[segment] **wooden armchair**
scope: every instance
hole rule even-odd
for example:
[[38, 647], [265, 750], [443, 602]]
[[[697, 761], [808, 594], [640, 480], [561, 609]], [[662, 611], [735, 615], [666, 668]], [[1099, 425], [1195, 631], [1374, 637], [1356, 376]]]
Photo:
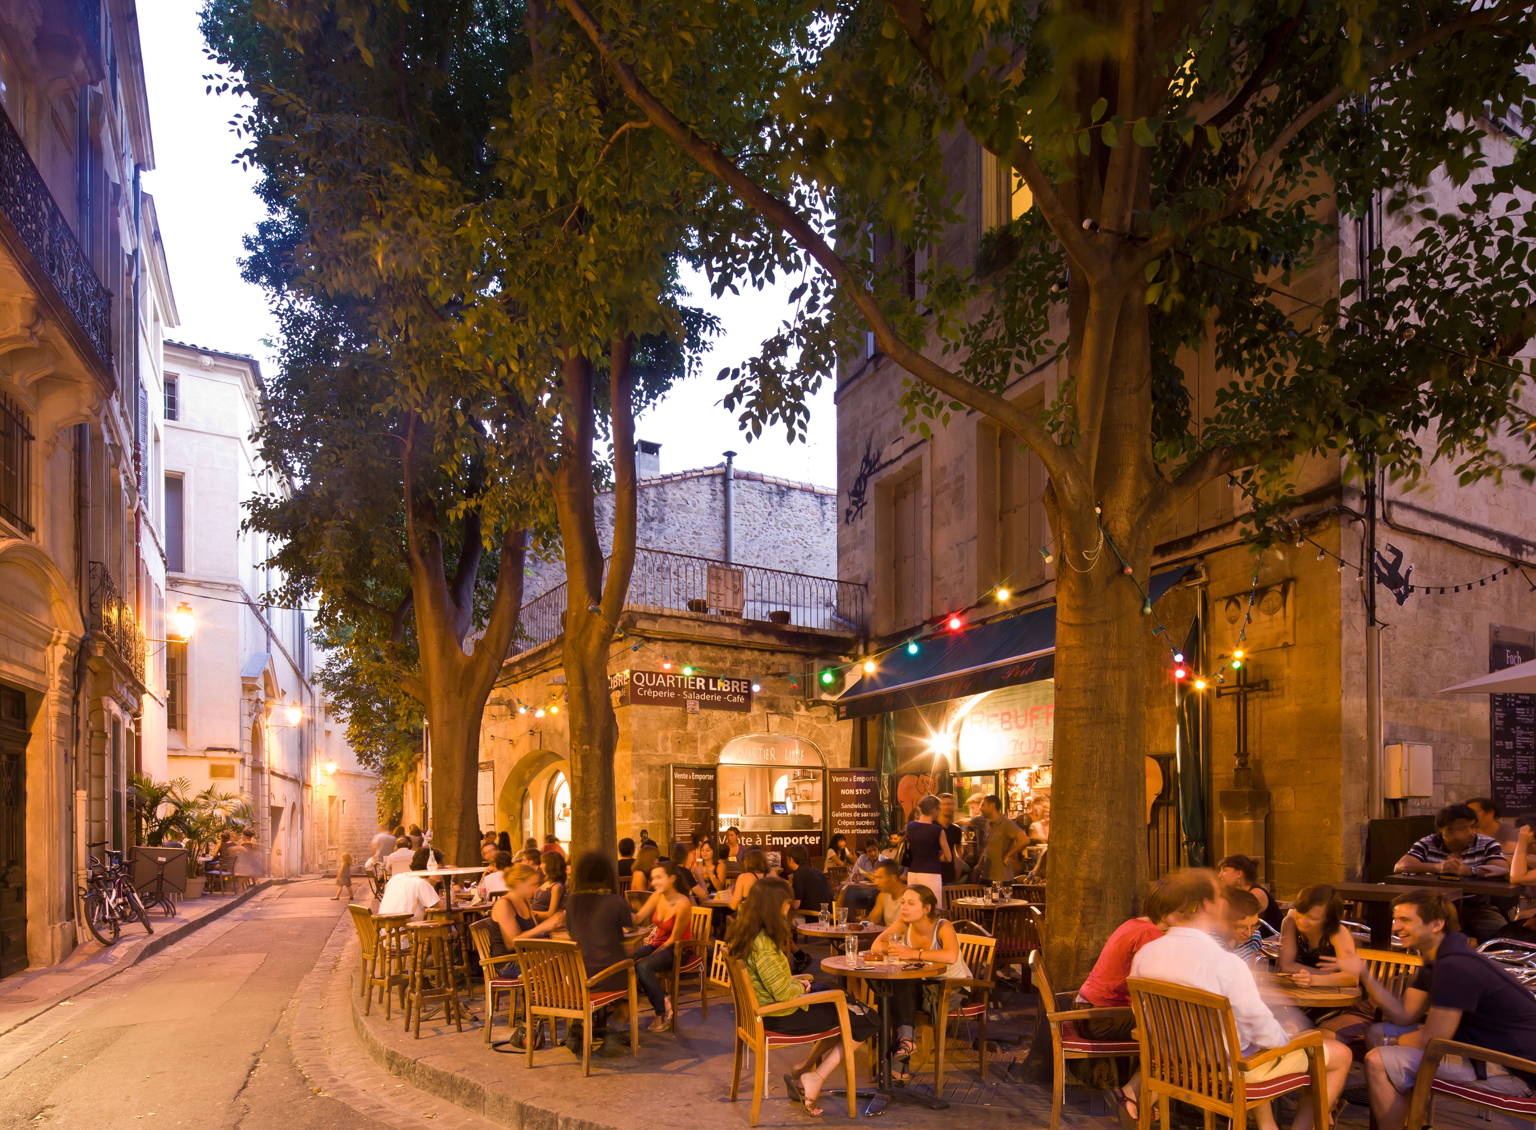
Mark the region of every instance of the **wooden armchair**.
[[670, 1030], [676, 1032], [677, 1017], [681, 1010], [680, 999], [680, 987], [683, 976], [698, 975], [702, 1017], [707, 1020], [708, 1005], [709, 965], [713, 949], [712, 932], [712, 909], [705, 907], [694, 907], [690, 909], [691, 922], [688, 939], [674, 943], [674, 957], [672, 966], [671, 991], [673, 1006]]
[[410, 946], [406, 929], [412, 917], [408, 914], [381, 916], [373, 915], [367, 907], [349, 903], [349, 910], [360, 942], [361, 960], [361, 994], [365, 999], [365, 1015], [370, 1015], [375, 987], [386, 1010], [386, 1019], [392, 1019], [392, 990], [399, 989], [401, 1008], [405, 1007], [410, 980], [409, 958]]
[[[995, 986], [991, 976], [996, 941], [992, 938], [968, 934], [956, 935], [961, 955], [974, 975], [970, 978], [946, 978], [938, 1017], [929, 1017], [935, 1045], [935, 1068], [934, 1097], [942, 1097], [945, 1078], [946, 1052], [948, 1041], [948, 1022], [951, 1016], [959, 1018], [976, 1018], [978, 1023], [978, 1053], [981, 1078], [986, 1079], [986, 1015], [989, 993]], [[976, 995], [952, 1012], [949, 1007], [949, 991], [953, 989], [971, 989]], [[925, 1025], [920, 1030], [926, 1035], [929, 1026]]]
[[1394, 995], [1401, 998], [1408, 984], [1424, 963], [1421, 956], [1399, 951], [1373, 949], [1367, 947], [1357, 949], [1358, 955], [1366, 961], [1369, 974]]
[[753, 1095], [749, 1120], [749, 1126], [757, 1126], [769, 1068], [769, 1054], [773, 1048], [817, 1042], [841, 1035], [849, 1120], [855, 1118], [856, 1098], [853, 1042], [845, 993], [837, 990], [805, 994], [795, 999], [795, 1004], [831, 1003], [837, 1008], [839, 1026], [814, 1035], [796, 1036], [775, 1033], [764, 1028], [763, 1015], [786, 1008], [783, 1002], [760, 1006], [744, 964], [740, 960], [726, 956], [735, 1008], [735, 1031], [733, 1073], [729, 1101], [737, 1101], [744, 1047], [753, 1053]]
[[[1136, 1023], [1142, 1079], [1139, 1112], [1140, 1130], [1150, 1130], [1153, 1099], [1160, 1103], [1163, 1126], [1172, 1127], [1171, 1100], [1175, 1099], [1203, 1110], [1207, 1130], [1213, 1126], [1213, 1114], [1230, 1118], [1234, 1126], [1245, 1126], [1250, 1109], [1280, 1096], [1310, 1086], [1315, 1128], [1328, 1126], [1324, 1033], [1316, 1029], [1300, 1034], [1286, 1045], [1243, 1058], [1229, 999], [1220, 995], [1134, 976], [1127, 981]], [[1309, 1071], [1274, 1075], [1260, 1081], [1248, 1081], [1247, 1073], [1297, 1050], [1307, 1053]]]
[[484, 1039], [488, 1046], [497, 1046], [491, 1037], [498, 993], [508, 994], [508, 1027], [515, 1024], [517, 997], [523, 983], [520, 976], [507, 974], [502, 967], [510, 965], [513, 971], [517, 970], [515, 953], [492, 957], [491, 948], [491, 930], [500, 928], [489, 918], [484, 918], [471, 924], [468, 929], [483, 975], [486, 997], [486, 1015], [484, 1027]]
[[578, 944], [570, 941], [518, 939], [514, 943], [514, 954], [520, 967], [524, 990], [526, 1041], [526, 1067], [533, 1067], [535, 1018], [549, 1018], [552, 1037], [558, 1019], [583, 1021], [584, 1027], [582, 1045], [582, 1074], [590, 1076], [590, 1055], [594, 1016], [599, 1010], [626, 996], [625, 990], [592, 992], [594, 987], [618, 972], [627, 972], [627, 996], [631, 1020], [629, 1027], [632, 1054], [638, 1055], [639, 1026], [638, 995], [634, 959], [626, 959], [587, 977]]
[[1444, 1055], [1457, 1055], [1499, 1065], [1513, 1070], [1536, 1073], [1536, 1062], [1486, 1048], [1445, 1039], [1432, 1039], [1427, 1044], [1417, 1074], [1405, 1130], [1421, 1130], [1426, 1126], [1433, 1095], [1440, 1094], [1487, 1110], [1536, 1123], [1536, 1095], [1521, 1097], [1500, 1094], [1480, 1088], [1471, 1082], [1457, 1082], [1435, 1078], [1435, 1073]]
[[1130, 1007], [1107, 1007], [1073, 1008], [1075, 992], [1053, 993], [1044, 964], [1043, 954], [1038, 950], [1030, 955], [1030, 965], [1033, 982], [1046, 1017], [1052, 1041], [1052, 1106], [1049, 1130], [1058, 1130], [1063, 1104], [1067, 1060], [1075, 1060], [1140, 1056], [1140, 1045], [1136, 1040], [1116, 1041], [1094, 1040], [1084, 1035], [1078, 1025], [1087, 1020], [1128, 1020], [1134, 1018]]
[[724, 940], [714, 940], [708, 974], [708, 980], [711, 985], [727, 991], [731, 990], [729, 963], [730, 959], [728, 949]]

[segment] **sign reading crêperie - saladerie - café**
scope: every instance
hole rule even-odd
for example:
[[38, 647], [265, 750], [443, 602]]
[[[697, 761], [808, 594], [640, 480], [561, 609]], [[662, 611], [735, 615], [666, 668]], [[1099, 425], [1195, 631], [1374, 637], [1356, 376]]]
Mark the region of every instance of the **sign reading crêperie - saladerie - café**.
[[621, 704], [675, 707], [685, 707], [691, 711], [697, 709], [750, 712], [752, 705], [752, 681], [748, 678], [734, 678], [700, 674], [686, 674], [676, 671], [653, 671], [633, 670], [629, 675], [627, 685], [621, 691]]

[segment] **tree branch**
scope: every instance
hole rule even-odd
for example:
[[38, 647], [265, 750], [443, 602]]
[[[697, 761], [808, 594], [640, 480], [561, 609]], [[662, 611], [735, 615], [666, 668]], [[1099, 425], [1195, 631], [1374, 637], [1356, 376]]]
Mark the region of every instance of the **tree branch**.
[[509, 652], [521, 610], [525, 578], [524, 574], [528, 532], [526, 528], [504, 530], [501, 542], [495, 591], [489, 617], [472, 659], [476, 678], [493, 681]]
[[625, 602], [636, 557], [637, 525], [637, 475], [634, 444], [633, 377], [631, 365], [632, 338], [626, 336], [614, 340], [610, 348], [610, 374], [611, 428], [614, 457], [614, 499], [613, 530], [609, 570], [601, 600], [601, 614], [611, 624], [616, 624]]
[[695, 133], [650, 93], [629, 64], [625, 63], [580, 0], [560, 1], [588, 36], [633, 103], [659, 129], [707, 171], [728, 185], [742, 200], [796, 242], [838, 283], [864, 316], [881, 349], [899, 365], [941, 393], [987, 415], [1013, 431], [1038, 454], [1048, 473], [1066, 486], [1077, 483], [1079, 473], [1073, 453], [1058, 444], [1038, 422], [1003, 397], [976, 386], [923, 355], [900, 337], [873, 297], [858, 280], [847, 264], [794, 207], [760, 187], [718, 148]]

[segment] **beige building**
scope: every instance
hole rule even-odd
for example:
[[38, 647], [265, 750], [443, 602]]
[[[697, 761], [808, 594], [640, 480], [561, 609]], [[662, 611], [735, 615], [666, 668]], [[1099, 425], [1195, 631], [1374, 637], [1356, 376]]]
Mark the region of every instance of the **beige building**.
[[190, 604], [198, 625], [190, 641], [167, 645], [168, 774], [189, 779], [195, 791], [211, 785], [251, 801], [269, 874], [281, 877], [332, 867], [341, 851], [364, 851], [372, 830], [374, 775], [359, 765], [313, 679], [315, 654], [305, 610], [270, 607], [268, 598], [281, 579], [266, 563], [271, 553], [263, 536], [243, 529], [244, 506], [253, 496], [284, 490], [284, 480], [261, 462], [251, 434], [261, 421], [263, 395], [259, 363], [251, 357], [166, 341], [163, 386], [159, 389], [155, 454], [160, 473], [160, 503], [168, 562], [169, 601]]
[[153, 382], [163, 330], [177, 321], [151, 198], [140, 190], [140, 173], [155, 166], [136, 25], [121, 4], [86, 1], [70, 4], [23, 2], [0, 7], [0, 603], [0, 976], [64, 959], [77, 942], [75, 892], [91, 843], [125, 847], [131, 834], [125, 800], [130, 773], [156, 770], [163, 692], [148, 654], [164, 636], [160, 594], [165, 568], [152, 534], [146, 532], [146, 382]]
[[[1214, 860], [1238, 850], [1258, 857], [1280, 897], [1290, 899], [1302, 884], [1357, 875], [1370, 821], [1390, 840], [1424, 832], [1397, 819], [1492, 791], [1507, 811], [1536, 811], [1536, 734], [1491, 734], [1488, 698], [1436, 697], [1436, 690], [1490, 671], [1490, 646], [1536, 657], [1536, 492], [1515, 477], [1461, 488], [1451, 467], [1437, 463], [1414, 493], [1384, 486], [1372, 521], [1361, 489], [1342, 483], [1340, 465], [1313, 461], [1296, 469], [1295, 542], [1256, 557], [1244, 540], [1241, 495], [1224, 482], [1209, 484], [1161, 534], [1153, 575], [1162, 574], [1143, 656], [1163, 689], [1152, 704], [1147, 835], [1155, 874], [1188, 859]], [[1051, 759], [1072, 755], [1049, 742], [1055, 577], [1040, 461], [977, 412], [958, 412], [928, 440], [908, 431], [900, 402], [904, 372], [884, 355], [872, 353], [839, 373], [839, 578], [869, 587], [873, 648], [901, 645], [933, 618], [974, 605], [1005, 585], [1010, 596], [967, 615], [965, 632], [883, 660], [879, 674], [844, 692], [839, 714], [867, 732], [851, 744], [874, 749], [886, 733], [899, 780], [950, 771], [964, 790], [1008, 791], [1014, 808], [1049, 794]], [[958, 142], [950, 163], [971, 219], [949, 231], [939, 251], [950, 262], [973, 262], [983, 227], [1005, 219], [996, 166]], [[1355, 227], [1286, 289], [1320, 302], [1360, 273]], [[1235, 672], [1197, 696], [1181, 735], [1174, 708], [1191, 683], [1176, 688], [1170, 639], [1197, 673], [1214, 672], [1242, 646], [1253, 691], [1234, 693]], [[1386, 747], [1405, 741], [1432, 747], [1433, 786], [1402, 798], [1388, 776]], [[1184, 359], [1192, 412], [1207, 415], [1228, 379], [1208, 353]], [[1054, 399], [1065, 368], [1053, 361], [1014, 381], [1005, 394], [1018, 405], [1038, 407]], [[1374, 527], [1381, 664], [1372, 659], [1361, 573], [1367, 531]], [[1400, 849], [1378, 848], [1376, 863], [1390, 867]], [[1390, 226], [1382, 237], [1389, 246], [1413, 234]], [[1004, 619], [971, 639], [973, 623]], [[1246, 749], [1239, 750], [1238, 718], [1246, 717]], [[1509, 145], [1494, 132], [1490, 148]]]

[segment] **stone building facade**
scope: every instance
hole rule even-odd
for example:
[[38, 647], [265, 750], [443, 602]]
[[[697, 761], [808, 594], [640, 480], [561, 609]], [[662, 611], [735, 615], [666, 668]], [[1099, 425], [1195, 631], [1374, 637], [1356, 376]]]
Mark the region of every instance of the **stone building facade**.
[[[1536, 492], [1516, 478], [1459, 486], [1453, 468], [1436, 462], [1413, 492], [1384, 484], [1375, 522], [1377, 594], [1381, 622], [1380, 691], [1370, 687], [1363, 568], [1367, 509], [1360, 485], [1344, 482], [1339, 464], [1309, 459], [1295, 469], [1299, 542], [1256, 555], [1245, 540], [1241, 496], [1224, 482], [1210, 483], [1161, 534], [1153, 573], [1181, 570], [1151, 619], [1212, 668], [1242, 646], [1249, 658], [1247, 680], [1265, 688], [1240, 697], [1204, 693], [1183, 740], [1176, 725], [1176, 689], [1168, 647], [1149, 630], [1145, 658], [1165, 688], [1151, 715], [1148, 811], [1154, 873], [1184, 861], [1191, 838], [1200, 859], [1243, 850], [1260, 858], [1269, 883], [1287, 900], [1304, 883], [1357, 876], [1369, 825], [1503, 789], [1536, 799], [1536, 780], [1491, 783], [1488, 697], [1436, 696], [1437, 690], [1489, 671], [1491, 635], [1536, 641]], [[1041, 496], [1046, 480], [1039, 460], [977, 412], [957, 412], [927, 440], [907, 429], [900, 401], [904, 372], [884, 355], [871, 353], [838, 373], [838, 576], [869, 586], [873, 647], [901, 641], [932, 617], [970, 605], [1002, 584], [1011, 596], [993, 615], [1051, 608], [1057, 564], [1041, 553], [1051, 540]], [[972, 261], [982, 232], [1028, 199], [1010, 201], [995, 187], [996, 167], [959, 138], [948, 158], [969, 217], [930, 253], [961, 264]], [[930, 748], [933, 734], [952, 734], [979, 703], [966, 696], [893, 713], [898, 762]], [[1287, 290], [1310, 302], [1322, 302], [1359, 274], [1358, 229], [1349, 226]], [[1382, 747], [1407, 740], [1433, 746], [1433, 789], [1425, 797], [1387, 797]], [[1198, 744], [1201, 770], [1183, 783], [1197, 790], [1205, 827], [1180, 827], [1172, 770], [1178, 742]], [[1184, 360], [1194, 417], [1211, 412], [1218, 387], [1229, 381], [1208, 351]], [[1015, 380], [1005, 395], [1025, 408], [1050, 403], [1066, 373], [1054, 360]], [[876, 748], [883, 715], [842, 711], [866, 735], [850, 739], [853, 747]], [[1049, 773], [1019, 762], [1026, 790], [1049, 796]], [[1247, 772], [1236, 758], [1238, 709], [1247, 711]], [[1411, 238], [1413, 231], [1389, 225], [1381, 237], [1387, 246]], [[949, 750], [950, 769], [965, 773], [965, 753]], [[1441, 183], [1433, 189], [1445, 205], [1452, 191]], [[1493, 132], [1492, 149], [1509, 143]]]

